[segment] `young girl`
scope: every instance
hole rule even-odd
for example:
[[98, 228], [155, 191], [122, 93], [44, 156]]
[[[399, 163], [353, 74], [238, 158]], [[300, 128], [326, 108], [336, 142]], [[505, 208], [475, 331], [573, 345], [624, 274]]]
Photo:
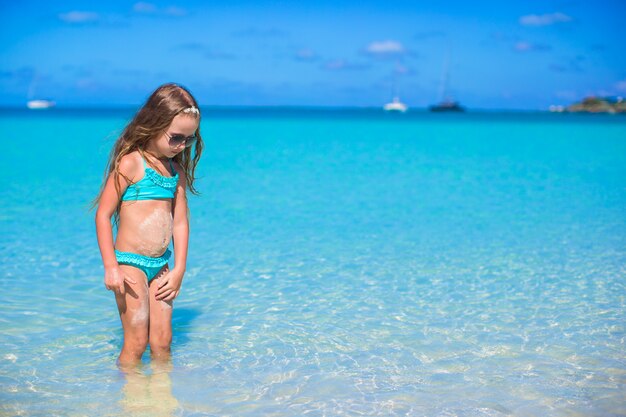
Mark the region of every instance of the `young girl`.
[[[171, 324], [173, 301], [179, 294], [186, 265], [189, 229], [186, 190], [198, 195], [194, 185], [194, 174], [203, 146], [199, 129], [200, 115], [197, 103], [188, 90], [176, 84], [165, 84], [156, 89], [126, 127], [112, 149], [105, 174], [105, 180], [99, 195], [93, 204], [97, 205], [96, 222], [97, 238], [104, 266], [104, 281], [106, 289], [114, 291], [124, 333], [124, 342], [118, 361], [120, 365], [131, 365], [139, 362], [149, 343], [152, 359], [169, 359], [172, 334]], [[172, 237], [174, 249], [174, 268], [170, 270], [168, 264], [171, 253], [168, 246]], [[117, 235], [114, 243], [111, 221], [112, 216], [117, 227]]]

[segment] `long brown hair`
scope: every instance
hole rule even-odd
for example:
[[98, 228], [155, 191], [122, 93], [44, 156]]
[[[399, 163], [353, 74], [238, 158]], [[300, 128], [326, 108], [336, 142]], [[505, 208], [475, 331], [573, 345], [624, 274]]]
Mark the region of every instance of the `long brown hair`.
[[[121, 191], [118, 184], [119, 176], [123, 176], [128, 183], [133, 182], [119, 171], [119, 165], [122, 158], [133, 151], [139, 151], [142, 155], [149, 141], [161, 135], [170, 125], [175, 116], [192, 106], [198, 108], [197, 102], [187, 89], [175, 83], [168, 83], [160, 86], [150, 95], [146, 102], [135, 115], [116, 141], [111, 151], [107, 165], [105, 169], [104, 180], [99, 193], [92, 203], [91, 209], [97, 206], [100, 201], [107, 179], [113, 173], [115, 186], [118, 196], [121, 197]], [[181, 167], [185, 175], [188, 190], [195, 195], [200, 195], [194, 185], [196, 167], [204, 147], [200, 133], [200, 125], [195, 132], [197, 139], [194, 146], [186, 148], [173, 158]], [[119, 200], [115, 213], [115, 224], [118, 221], [121, 204]], [[200, 118], [199, 112], [184, 112], [190, 117]]]

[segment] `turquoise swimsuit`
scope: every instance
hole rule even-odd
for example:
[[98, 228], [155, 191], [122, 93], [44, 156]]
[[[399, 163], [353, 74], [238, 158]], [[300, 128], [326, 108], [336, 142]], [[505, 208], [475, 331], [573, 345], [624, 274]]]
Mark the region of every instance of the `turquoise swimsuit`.
[[142, 158], [144, 169], [144, 177], [136, 183], [129, 185], [121, 198], [122, 201], [137, 200], [167, 199], [174, 198], [177, 184], [178, 184], [178, 173], [174, 170], [171, 159], [169, 161], [170, 168], [173, 173], [172, 177], [161, 176], [158, 172], [151, 168], [147, 167], [146, 161]]
[[[173, 174], [172, 177], [163, 176], [153, 169], [148, 167], [144, 158], [142, 157], [144, 168], [144, 177], [139, 181], [128, 186], [121, 198], [122, 201], [149, 200], [158, 199], [174, 199], [179, 176], [177, 172], [173, 169], [171, 158], [169, 161], [170, 168]], [[159, 257], [150, 257], [143, 255], [134, 253], [115, 250], [115, 253], [118, 264], [133, 266], [143, 271], [146, 275], [149, 283], [168, 261], [171, 255], [171, 251], [167, 248], [165, 253]]]

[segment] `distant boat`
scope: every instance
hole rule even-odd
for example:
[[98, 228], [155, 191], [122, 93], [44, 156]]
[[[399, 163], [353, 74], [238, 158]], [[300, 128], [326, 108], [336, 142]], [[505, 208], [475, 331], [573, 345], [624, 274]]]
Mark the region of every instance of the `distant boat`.
[[560, 105], [550, 105], [549, 107], [549, 111], [551, 112], [562, 113], [566, 110], [564, 106]]
[[465, 108], [463, 107], [456, 101], [447, 96], [447, 90], [449, 79], [448, 69], [449, 55], [449, 51], [446, 56], [446, 60], [444, 62], [444, 67], [442, 77], [442, 82], [440, 94], [441, 100], [438, 104], [432, 105], [428, 107], [431, 112], [464, 112]]
[[406, 112], [408, 108], [406, 104], [402, 103], [399, 98], [399, 92], [398, 94], [399, 86], [399, 82], [398, 78], [401, 73], [399, 63], [393, 73], [392, 85], [391, 92], [390, 96], [393, 97], [392, 101], [387, 103], [383, 107], [384, 111], [389, 112], [397, 112], [402, 113]]
[[46, 109], [54, 107], [57, 104], [53, 101], [45, 99], [36, 99], [37, 96], [41, 97], [43, 95], [40, 93], [36, 93], [37, 88], [40, 77], [39, 72], [35, 70], [31, 81], [29, 86], [27, 98], [27, 108], [32, 109]]
[[429, 106], [429, 110], [432, 112], [464, 112], [465, 108], [461, 106], [458, 102], [450, 100], [444, 100], [438, 104]]
[[394, 97], [392, 102], [385, 104], [383, 107], [384, 110], [390, 112], [406, 112], [407, 110], [407, 105], [401, 102], [400, 101], [398, 97]]
[[29, 100], [27, 103], [27, 107], [30, 109], [46, 109], [54, 107], [56, 103], [54, 101], [46, 100]]

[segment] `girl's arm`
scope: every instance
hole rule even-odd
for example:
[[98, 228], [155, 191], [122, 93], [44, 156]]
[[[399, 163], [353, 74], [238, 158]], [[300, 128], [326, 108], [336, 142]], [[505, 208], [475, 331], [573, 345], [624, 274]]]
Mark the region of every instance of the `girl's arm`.
[[157, 291], [156, 298], [168, 301], [173, 299], [178, 295], [182, 281], [186, 268], [186, 264], [188, 248], [189, 226], [188, 215], [188, 210], [186, 194], [186, 182], [185, 173], [176, 162], [174, 166], [179, 175], [179, 180], [172, 208], [173, 212], [173, 232], [174, 258], [175, 266], [166, 276], [167, 278], [162, 280]]
[[[109, 289], [124, 294], [124, 279], [135, 284], [134, 280], [124, 276], [119, 268], [115, 255], [111, 219], [116, 209], [120, 197], [115, 189], [114, 174], [112, 173], [107, 179], [98, 206], [95, 217], [97, 238], [105, 271], [105, 286]], [[131, 174], [135, 168], [133, 159], [127, 156], [120, 161], [120, 172], [130, 178], [132, 178]], [[120, 188], [120, 193], [123, 193], [129, 185], [121, 174], [118, 179], [118, 183]]]

